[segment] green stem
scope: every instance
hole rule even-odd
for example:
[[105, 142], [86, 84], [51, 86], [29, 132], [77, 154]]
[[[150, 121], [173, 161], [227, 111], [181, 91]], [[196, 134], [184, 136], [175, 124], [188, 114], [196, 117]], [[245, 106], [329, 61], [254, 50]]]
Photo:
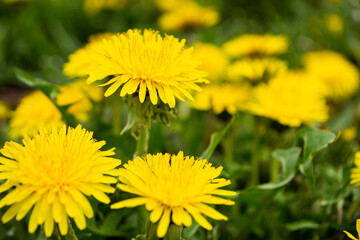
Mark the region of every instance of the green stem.
[[225, 136], [222, 142], [222, 146], [224, 150], [224, 161], [227, 163], [232, 163], [234, 161], [233, 154], [233, 135], [230, 130]]
[[278, 180], [279, 166], [280, 168], [279, 163], [276, 159], [272, 158], [271, 157], [270, 163], [269, 174], [270, 178], [270, 182], [276, 182]]
[[360, 203], [360, 197], [358, 198], [357, 199], [357, 200], [352, 202], [347, 211], [346, 216], [346, 220], [351, 220], [355, 212], [358, 208]]
[[254, 137], [252, 145], [251, 167], [251, 174], [250, 179], [249, 186], [253, 186], [258, 184], [260, 179], [259, 178], [259, 167], [260, 163], [259, 154], [259, 150], [260, 132], [259, 133], [260, 126], [259, 121], [256, 121], [257, 124], [255, 124], [254, 131]]
[[114, 131], [114, 132], [119, 133], [121, 130], [121, 118], [120, 103], [118, 99], [117, 98], [113, 98], [113, 108], [112, 123]]
[[142, 124], [139, 130], [139, 134], [137, 142], [136, 150], [134, 156], [134, 157], [139, 156], [145, 156], [147, 153], [148, 149], [148, 145], [150, 128], [150, 120], [148, 123]]

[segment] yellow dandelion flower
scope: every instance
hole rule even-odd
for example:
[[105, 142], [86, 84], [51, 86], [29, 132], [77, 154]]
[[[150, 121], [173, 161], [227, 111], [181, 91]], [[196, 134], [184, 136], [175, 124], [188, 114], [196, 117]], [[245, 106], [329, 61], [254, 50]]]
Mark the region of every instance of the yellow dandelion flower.
[[0, 187], [0, 193], [11, 189], [6, 196], [0, 200], [0, 207], [11, 206], [4, 214], [1, 220], [5, 223], [14, 218], [21, 220], [32, 208], [28, 229], [30, 233], [34, 233], [38, 225], [44, 224], [44, 230], [47, 237], [51, 236], [54, 228], [54, 222], [57, 223], [61, 234], [66, 236], [68, 229], [68, 217], [73, 218], [76, 224], [80, 230], [85, 229], [86, 225], [85, 217], [93, 218], [93, 210], [86, 196], [92, 196], [102, 203], [109, 203], [111, 199], [104, 193], [112, 193], [115, 189], [106, 184], [115, 183], [118, 171], [114, 168], [120, 165], [121, 161], [110, 157], [114, 154], [114, 149], [101, 152], [100, 148], [105, 145], [105, 141], [96, 141], [92, 138], [93, 133], [85, 130], [79, 125], [74, 129], [64, 125], [60, 128], [55, 128], [51, 130], [41, 129], [30, 139], [27, 135], [23, 140], [23, 145], [13, 142], [6, 142], [0, 153], [5, 157], [0, 157], [0, 178], [5, 181]]
[[356, 224], [356, 229], [358, 234], [358, 238], [355, 237], [350, 233], [344, 230], [343, 232], [351, 239], [354, 240], [360, 240], [360, 219], [357, 219]]
[[331, 14], [326, 17], [326, 25], [329, 31], [335, 34], [341, 34], [343, 31], [344, 26], [342, 18], [339, 15], [335, 14]]
[[308, 80], [309, 76], [303, 73], [294, 72], [290, 72], [272, 80], [267, 84], [260, 85], [254, 88], [252, 99], [248, 106], [249, 110], [255, 114], [271, 118], [284, 125], [295, 127], [299, 126], [303, 123], [308, 124], [312, 124], [315, 122], [325, 122], [328, 118], [328, 108], [325, 100], [318, 88], [313, 82]]
[[342, 131], [341, 136], [341, 138], [346, 141], [351, 141], [355, 139], [357, 135], [357, 129], [355, 127], [351, 126], [346, 128]]
[[85, 47], [79, 49], [73, 53], [69, 55], [69, 62], [65, 63], [63, 67], [63, 71], [64, 75], [71, 78], [80, 77], [84, 77], [88, 76], [89, 72], [88, 68], [92, 67], [91, 66], [92, 61], [90, 57], [89, 56], [92, 52], [96, 51], [96, 46], [100, 44], [100, 45], [103, 44], [103, 40], [106, 39], [112, 39], [110, 38], [116, 34], [108, 33], [100, 33], [102, 34], [97, 34], [90, 36], [89, 41], [89, 43], [84, 46]]
[[166, 11], [171, 10], [175, 8], [183, 2], [188, 2], [192, 0], [155, 0], [155, 3], [159, 9], [164, 10]]
[[[193, 48], [185, 49], [185, 39], [180, 41], [172, 36], [167, 34], [163, 39], [157, 31], [149, 30], [144, 30], [143, 36], [140, 30], [134, 29], [122, 34], [119, 34], [109, 39], [104, 39], [102, 44], [96, 44], [92, 50], [88, 52], [87, 58], [91, 59], [85, 68], [89, 75], [87, 82], [89, 84], [107, 77], [112, 77], [109, 81], [99, 86], [111, 85], [104, 94], [107, 97], [113, 94], [116, 90], [122, 86], [120, 94], [123, 97], [128, 94], [137, 94], [141, 103], [145, 101], [148, 92], [152, 105], [158, 104], [158, 95], [163, 102], [171, 107], [175, 107], [175, 98], [185, 101], [185, 97], [194, 100], [189, 91], [191, 89], [199, 91], [202, 89], [196, 84], [208, 81], [204, 79], [206, 73], [197, 69], [200, 62], [192, 56]], [[70, 58], [69, 66], [73, 64]]]
[[167, 30], [181, 30], [189, 28], [204, 27], [209, 27], [215, 25], [219, 20], [219, 13], [212, 7], [205, 7], [201, 6], [195, 2], [191, 1], [186, 1], [175, 8], [163, 14], [159, 19], [159, 25], [162, 29]]
[[81, 79], [67, 85], [59, 87], [60, 91], [57, 95], [57, 104], [60, 106], [70, 105], [67, 110], [70, 114], [74, 115], [77, 120], [84, 122], [88, 122], [89, 118], [88, 114], [92, 107], [92, 101], [98, 102], [103, 98], [103, 93], [101, 89], [91, 85], [87, 85], [83, 79]]
[[148, 154], [145, 158], [138, 157], [124, 165], [124, 169], [120, 169], [120, 183], [117, 187], [123, 191], [129, 192], [139, 196], [137, 197], [121, 201], [112, 205], [113, 209], [128, 207], [134, 207], [140, 205], [145, 205], [146, 209], [151, 212], [149, 219], [153, 223], [159, 222], [157, 230], [157, 234], [159, 238], [164, 237], [171, 222], [179, 226], [183, 225], [187, 227], [191, 226], [192, 222], [191, 216], [203, 227], [208, 230], [212, 229], [211, 224], [201, 215], [203, 214], [216, 220], [226, 220], [228, 218], [206, 204], [217, 204], [234, 205], [233, 201], [212, 195], [227, 196], [233, 196], [236, 192], [219, 189], [221, 187], [229, 185], [231, 181], [221, 178], [217, 178], [222, 171], [222, 167], [215, 168], [205, 160], [195, 160], [194, 157], [183, 156], [183, 152], [179, 152], [178, 155], [162, 154], [152, 155]]
[[36, 131], [42, 128], [51, 128], [54, 126], [61, 126], [63, 123], [61, 113], [58, 109], [48, 97], [40, 91], [36, 91], [31, 93], [23, 98], [13, 113], [9, 125], [9, 137], [15, 139], [27, 135], [31, 136], [35, 130]]
[[90, 13], [95, 13], [102, 10], [115, 10], [123, 8], [130, 0], [85, 0], [84, 3], [84, 10]]
[[227, 55], [220, 48], [213, 44], [207, 43], [200, 43], [200, 42], [194, 44], [194, 56], [200, 59], [201, 60], [201, 64], [198, 69], [208, 72], [208, 78], [212, 81], [218, 81], [221, 79], [225, 69], [229, 63], [229, 59]]
[[254, 56], [263, 56], [277, 54], [286, 53], [288, 46], [288, 38], [283, 35], [276, 35], [278, 36], [268, 34], [264, 35], [252, 34], [247, 34], [240, 36], [227, 42], [223, 46], [225, 51], [231, 56], [236, 57], [247, 55]]
[[360, 186], [360, 151], [358, 152], [356, 152], [354, 161], [355, 165], [355, 169], [354, 167], [351, 171], [350, 179], [351, 178], [350, 184], [354, 184], [356, 186]]
[[317, 77], [322, 84], [328, 98], [339, 99], [351, 96], [358, 91], [359, 83], [359, 74], [356, 67], [352, 64], [340, 54], [335, 52], [327, 51], [320, 51], [318, 52], [310, 52], [304, 55], [303, 60], [306, 70], [311, 74]]
[[0, 101], [0, 120], [4, 120], [8, 118], [10, 115], [10, 110], [7, 104], [4, 103], [6, 102]]
[[216, 115], [226, 111], [231, 114], [235, 114], [238, 110], [246, 110], [247, 104], [250, 98], [251, 94], [251, 87], [246, 85], [230, 84], [223, 84], [221, 85], [211, 85], [204, 87], [202, 92], [197, 93], [195, 96], [195, 101], [190, 104], [190, 106], [196, 109], [201, 110], [208, 110], [212, 109]]
[[228, 78], [233, 81], [246, 80], [257, 81], [263, 79], [264, 77], [271, 78], [275, 77], [278, 75], [283, 74], [287, 71], [288, 67], [286, 62], [279, 59], [273, 58], [244, 58], [246, 59], [239, 60], [234, 63], [228, 67], [227, 72]]

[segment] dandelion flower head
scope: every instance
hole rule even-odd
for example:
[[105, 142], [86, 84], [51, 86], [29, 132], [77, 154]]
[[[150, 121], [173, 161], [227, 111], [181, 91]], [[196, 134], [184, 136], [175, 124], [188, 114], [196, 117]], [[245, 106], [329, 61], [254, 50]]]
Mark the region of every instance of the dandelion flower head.
[[198, 69], [208, 72], [208, 79], [212, 81], [218, 81], [221, 79], [226, 67], [228, 66], [229, 62], [229, 58], [225, 52], [221, 49], [215, 45], [210, 43], [203, 43], [199, 42], [194, 44], [194, 56], [199, 58], [201, 60], [201, 64]]
[[240, 110], [246, 110], [248, 101], [250, 100], [251, 94], [251, 87], [247, 85], [243, 85], [237, 84], [230, 83], [226, 84], [221, 84], [216, 85], [214, 84], [204, 87], [202, 92], [197, 93], [195, 96], [195, 101], [190, 103], [190, 106], [195, 109], [202, 110], [213, 110], [215, 114], [219, 114], [226, 110], [229, 114], [234, 114]]
[[306, 53], [303, 57], [303, 62], [307, 71], [311, 74], [317, 77], [319, 81], [323, 84], [323, 88], [327, 91], [326, 92], [327, 97], [334, 99], [340, 99], [348, 97], [352, 95], [358, 91], [359, 83], [359, 74], [357, 68], [340, 54], [335, 52], [327, 51], [320, 51], [316, 52], [312, 52]]
[[67, 85], [61, 86], [59, 87], [60, 91], [57, 95], [57, 104], [60, 106], [70, 105], [67, 110], [70, 114], [75, 116], [78, 120], [86, 123], [89, 119], [89, 112], [93, 106], [92, 102], [99, 102], [103, 97], [103, 93], [101, 89], [95, 86], [86, 84], [84, 79], [80, 79]]
[[307, 74], [295, 72], [290, 72], [273, 79], [267, 84], [262, 84], [254, 88], [252, 100], [250, 102], [248, 106], [250, 111], [255, 114], [273, 119], [284, 125], [287, 125], [293, 127], [299, 127], [302, 123], [307, 124], [312, 124], [315, 122], [325, 122], [328, 118], [328, 108], [324, 97], [316, 86], [312, 81], [308, 81], [309, 76]]
[[164, 237], [171, 222], [179, 226], [183, 225], [187, 227], [191, 226], [192, 222], [191, 216], [203, 227], [208, 230], [212, 229], [211, 224], [202, 216], [205, 215], [216, 220], [226, 220], [228, 218], [206, 204], [217, 204], [234, 205], [233, 201], [219, 197], [217, 196], [230, 196], [235, 195], [235, 192], [221, 189], [218, 188], [229, 185], [231, 181], [221, 178], [217, 178], [222, 171], [222, 167], [215, 168], [205, 160], [195, 160], [194, 157], [183, 156], [183, 152], [179, 152], [177, 155], [163, 154], [152, 155], [148, 154], [145, 158], [138, 157], [124, 165], [124, 169], [120, 169], [120, 182], [117, 187], [122, 190], [139, 196], [133, 198], [121, 201], [112, 205], [112, 209], [145, 205], [146, 209], [151, 212], [150, 217], [150, 221], [154, 223], [159, 222], [157, 230], [157, 234], [159, 238]]
[[240, 60], [239, 60], [234, 63], [227, 68], [227, 73], [229, 80], [234, 81], [243, 81], [241, 80], [258, 81], [266, 78], [268, 79], [276, 77], [277, 75], [284, 74], [288, 69], [287, 63], [279, 59], [273, 58], [245, 58]]
[[354, 184], [356, 186], [360, 186], [360, 151], [358, 152], [356, 152], [354, 161], [355, 165], [355, 169], [354, 167], [351, 171], [350, 179], [351, 178], [350, 184]]
[[13, 113], [9, 125], [9, 137], [15, 139], [27, 135], [31, 136], [35, 130], [36, 131], [42, 128], [51, 128], [54, 126], [60, 126], [63, 124], [62, 117], [61, 113], [51, 100], [44, 94], [40, 91], [36, 91], [31, 93], [23, 98]]
[[95, 13], [99, 11], [107, 9], [108, 10], [115, 10], [123, 8], [130, 0], [85, 0], [84, 3], [84, 9], [89, 13]]
[[155, 3], [159, 9], [166, 11], [174, 9], [183, 2], [189, 2], [193, 0], [155, 0]]
[[208, 7], [202, 6], [197, 3], [193, 1], [184, 1], [183, 3], [177, 6], [171, 10], [163, 14], [159, 19], [159, 25], [161, 29], [168, 30], [183, 30], [189, 28], [206, 27], [210, 27], [216, 24], [219, 20], [219, 13], [212, 7]]
[[[100, 86], [111, 85], [106, 91], [104, 95], [107, 97], [111, 95], [122, 86], [119, 96], [131, 95], [133, 94], [139, 97], [139, 101], [143, 103], [148, 95], [152, 104], [157, 105], [159, 96], [163, 103], [168, 104], [171, 108], [175, 107], [176, 102], [175, 98], [185, 101], [185, 98], [193, 100], [189, 90], [194, 90], [201, 91], [201, 88], [196, 84], [208, 82], [204, 77], [208, 74], [197, 69], [201, 61], [194, 58], [192, 54], [193, 48], [185, 48], [185, 40], [180, 40], [168, 34], [164, 38], [156, 31], [145, 29], [143, 35], [140, 30], [134, 30], [129, 30], [125, 33], [113, 36], [109, 39], [104, 39], [102, 44], [96, 44], [92, 50], [86, 55], [90, 62], [85, 69], [89, 76], [86, 83], [90, 84], [98, 80], [111, 77], [106, 83]], [[73, 63], [70, 58], [69, 66]]]
[[231, 40], [227, 42], [223, 45], [225, 51], [230, 55], [234, 57], [247, 56], [265, 56], [277, 54], [281, 54], [286, 52], [288, 48], [288, 38], [284, 35], [273, 35], [265, 34], [267, 35], [251, 34], [245, 34]]
[[355, 237], [350, 233], [344, 230], [343, 232], [351, 239], [354, 240], [359, 240], [360, 238], [360, 219], [357, 219], [356, 224], [356, 229], [358, 234], [358, 238]]
[[5, 197], [0, 200], [0, 207], [10, 206], [1, 219], [4, 224], [14, 218], [21, 221], [32, 208], [28, 229], [30, 233], [34, 233], [38, 225], [44, 224], [44, 230], [47, 237], [51, 236], [54, 228], [54, 222], [58, 224], [61, 235], [66, 235], [68, 230], [68, 217], [73, 218], [80, 231], [86, 227], [85, 217], [93, 218], [93, 210], [86, 196], [92, 196], [102, 203], [109, 203], [111, 199], [104, 193], [111, 193], [115, 190], [107, 184], [116, 182], [116, 177], [118, 172], [115, 168], [122, 162], [109, 156], [114, 155], [114, 150], [101, 151], [100, 148], [105, 145], [105, 141], [95, 141], [92, 137], [93, 133], [85, 130], [79, 125], [74, 129], [64, 125], [60, 128], [53, 128], [52, 130], [42, 129], [35, 133], [33, 138], [25, 137], [21, 144], [14, 142], [6, 142], [0, 153], [4, 156], [0, 158], [0, 179], [5, 181], [0, 187], [0, 192], [9, 191]]
[[344, 24], [342, 19], [339, 15], [335, 14], [331, 14], [327, 16], [326, 17], [326, 25], [329, 31], [335, 34], [340, 34], [343, 32]]

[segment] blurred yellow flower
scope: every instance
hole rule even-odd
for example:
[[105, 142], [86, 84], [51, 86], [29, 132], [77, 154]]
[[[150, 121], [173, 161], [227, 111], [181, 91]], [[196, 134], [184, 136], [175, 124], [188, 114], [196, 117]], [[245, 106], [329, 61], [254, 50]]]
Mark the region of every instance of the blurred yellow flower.
[[130, 0], [84, 0], [84, 7], [85, 11], [91, 13], [95, 13], [102, 10], [115, 10], [123, 8]]
[[346, 141], [351, 141], [355, 139], [357, 135], [357, 131], [355, 127], [351, 126], [343, 130], [341, 134], [341, 138]]
[[89, 73], [88, 67], [89, 69], [91, 66], [92, 60], [89, 55], [96, 50], [96, 46], [103, 44], [104, 39], [110, 39], [116, 34], [110, 33], [100, 33], [102, 34], [97, 34], [90, 36], [88, 44], [69, 55], [69, 62], [65, 63], [63, 67], [63, 71], [64, 75], [71, 78], [80, 77], [87, 77]]
[[287, 63], [279, 59], [273, 58], [244, 58], [246, 59], [239, 60], [234, 63], [228, 67], [227, 72], [228, 78], [233, 81], [249, 80], [254, 81], [258, 81], [264, 78], [268, 78], [267, 79], [275, 77], [278, 75], [283, 74], [287, 71], [288, 67], [287, 68]]
[[124, 165], [124, 168], [120, 170], [119, 178], [120, 182], [117, 186], [120, 190], [138, 195], [137, 197], [121, 201], [112, 205], [112, 209], [145, 205], [146, 209], [151, 212], [149, 220], [154, 223], [158, 222], [157, 235], [160, 238], [164, 237], [171, 221], [178, 226], [191, 226], [192, 222], [191, 216], [203, 227], [208, 230], [212, 229], [211, 224], [201, 215], [203, 214], [216, 220], [226, 220], [228, 218], [206, 204], [217, 204], [234, 205], [233, 201], [212, 195], [227, 196], [232, 196], [236, 194], [235, 192], [221, 189], [218, 188], [229, 185], [232, 182], [223, 178], [217, 178], [221, 173], [222, 167], [215, 168], [205, 160], [195, 160], [194, 157], [183, 156], [183, 152], [179, 151], [178, 155], [162, 154], [152, 155], [148, 154], [145, 158], [138, 157]]
[[67, 110], [70, 114], [75, 115], [75, 118], [82, 122], [88, 122], [89, 118], [89, 112], [92, 108], [92, 101], [99, 102], [103, 97], [103, 91], [95, 86], [90, 85], [90, 86], [86, 84], [84, 79], [80, 79], [67, 85], [59, 87], [60, 91], [57, 95], [57, 104], [60, 106], [70, 105]]
[[323, 85], [327, 97], [335, 99], [339, 99], [348, 97], [352, 95], [358, 91], [359, 83], [359, 74], [357, 68], [340, 54], [335, 52], [327, 51], [320, 51], [316, 52], [312, 52], [306, 53], [303, 57], [303, 62], [307, 71], [311, 74], [317, 77], [318, 79]]
[[13, 113], [9, 125], [9, 138], [15, 139], [27, 135], [32, 136], [33, 132], [43, 128], [51, 128], [54, 126], [61, 126], [63, 123], [61, 113], [58, 109], [48, 97], [40, 91], [35, 91], [26, 96], [22, 99], [17, 107]]
[[34, 233], [38, 225], [44, 224], [45, 237], [51, 237], [54, 227], [54, 220], [58, 225], [61, 235], [66, 235], [68, 231], [68, 217], [73, 218], [79, 229], [83, 230], [86, 226], [86, 217], [93, 218], [93, 209], [85, 196], [92, 196], [102, 203], [109, 203], [111, 199], [104, 193], [112, 193], [115, 189], [107, 184], [116, 182], [116, 178], [111, 176], [118, 176], [118, 171], [114, 168], [120, 165], [122, 161], [109, 157], [114, 155], [114, 149], [101, 152], [100, 148], [105, 145], [105, 141], [96, 142], [93, 138], [93, 133], [85, 130], [80, 125], [74, 129], [63, 126], [59, 129], [55, 128], [51, 130], [41, 129], [30, 139], [27, 135], [23, 140], [23, 145], [13, 142], [7, 142], [0, 151], [4, 157], [0, 157], [0, 179], [6, 181], [0, 185], [0, 192], [10, 191], [0, 201], [0, 207], [11, 206], [3, 215], [1, 219], [4, 224], [14, 218], [21, 220], [32, 208], [28, 229], [30, 233]]
[[341, 34], [343, 32], [343, 28], [344, 26], [342, 18], [339, 15], [335, 14], [331, 14], [326, 17], [326, 25], [329, 31], [335, 34]]
[[245, 34], [231, 40], [227, 42], [223, 45], [224, 50], [230, 55], [234, 57], [244, 56], [265, 56], [269, 55], [285, 53], [288, 48], [288, 38], [284, 35], [276, 35], [278, 36], [268, 34], [264, 35], [254, 34]]
[[184, 1], [183, 3], [177, 6], [173, 9], [169, 11], [164, 13], [159, 19], [159, 25], [162, 29], [167, 30], [182, 30], [190, 28], [205, 27], [209, 27], [214, 25], [218, 22], [219, 18], [219, 13], [212, 7], [207, 7], [201, 6], [195, 2], [191, 1]]
[[218, 81], [223, 77], [225, 68], [226, 68], [229, 63], [229, 59], [227, 55], [220, 48], [213, 44], [207, 43], [203, 43], [199, 42], [194, 44], [194, 56], [200, 59], [202, 64], [197, 67], [201, 70], [208, 72], [208, 79], [212, 81]]
[[[115, 35], [109, 39], [105, 39], [101, 44], [93, 44], [94, 48], [87, 51], [87, 66], [83, 69], [90, 75], [86, 82], [89, 84], [110, 76], [110, 80], [99, 86], [111, 85], [106, 91], [104, 95], [107, 97], [113, 94], [116, 90], [122, 86], [119, 96], [123, 97], [128, 94], [137, 94], [141, 103], [143, 103], [148, 94], [153, 105], [158, 104], [158, 97], [172, 108], [175, 107], [175, 97], [185, 102], [185, 98], [193, 99], [190, 93], [190, 89], [199, 91], [202, 89], [196, 84], [208, 82], [204, 77], [208, 74], [197, 69], [201, 62], [192, 56], [193, 48], [185, 48], [185, 39], [180, 40], [170, 35], [165, 35], [164, 39], [157, 31], [145, 29], [143, 35], [140, 30], [134, 29], [122, 34]], [[73, 64], [70, 58], [69, 66]], [[75, 61], [74, 64], [79, 66], [79, 63]]]
[[351, 178], [350, 184], [354, 184], [356, 186], [360, 186], [360, 151], [356, 152], [355, 155], [354, 164], [355, 162], [355, 169], [354, 167], [351, 171], [350, 179]]
[[235, 114], [239, 110], [245, 110], [251, 95], [251, 87], [246, 85], [230, 84], [223, 84], [221, 85], [209, 85], [203, 88], [203, 91], [196, 94], [195, 97], [195, 101], [190, 103], [190, 106], [196, 109], [201, 110], [208, 110], [212, 109], [216, 115], [226, 111], [231, 114]]
[[253, 98], [248, 106], [250, 111], [257, 115], [268, 117], [275, 120], [284, 125], [287, 125], [293, 127], [298, 127], [303, 123], [308, 124], [312, 124], [315, 122], [325, 122], [328, 118], [328, 108], [325, 99], [314, 82], [307, 80], [309, 76], [304, 73], [298, 72], [290, 72], [288, 73], [277, 77], [272, 80], [270, 80], [268, 84], [263, 84], [256, 87], [253, 92]]
[[4, 102], [0, 100], [0, 121], [2, 120], [6, 120], [10, 115], [10, 110], [8, 105]]
[[176, 8], [176, 7], [184, 2], [189, 2], [193, 0], [155, 0], [155, 2], [158, 8], [165, 11], [171, 10]]

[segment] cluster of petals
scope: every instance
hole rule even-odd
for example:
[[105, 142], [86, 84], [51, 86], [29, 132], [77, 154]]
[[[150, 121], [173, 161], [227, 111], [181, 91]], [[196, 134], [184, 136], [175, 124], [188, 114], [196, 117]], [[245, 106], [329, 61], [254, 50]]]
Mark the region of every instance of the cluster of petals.
[[229, 185], [230, 181], [223, 178], [217, 178], [222, 171], [222, 167], [215, 168], [205, 160], [197, 160], [192, 157], [184, 156], [182, 151], [176, 155], [164, 154], [148, 155], [144, 158], [138, 157], [124, 165], [124, 169], [120, 169], [119, 181], [121, 182], [116, 186], [123, 191], [137, 195], [136, 197], [118, 202], [112, 205], [111, 208], [115, 208], [133, 207], [141, 205], [145, 205], [146, 209], [151, 212], [150, 217], [150, 221], [154, 223], [158, 222], [157, 234], [160, 238], [165, 236], [170, 222], [180, 226], [184, 225], [188, 227], [192, 224], [192, 220], [191, 216], [203, 227], [208, 230], [212, 229], [211, 225], [204, 217], [204, 215], [217, 220], [226, 220], [228, 218], [206, 204], [217, 204], [234, 205], [233, 201], [219, 197], [217, 196], [231, 196], [235, 195], [235, 191], [224, 190], [219, 188]]

